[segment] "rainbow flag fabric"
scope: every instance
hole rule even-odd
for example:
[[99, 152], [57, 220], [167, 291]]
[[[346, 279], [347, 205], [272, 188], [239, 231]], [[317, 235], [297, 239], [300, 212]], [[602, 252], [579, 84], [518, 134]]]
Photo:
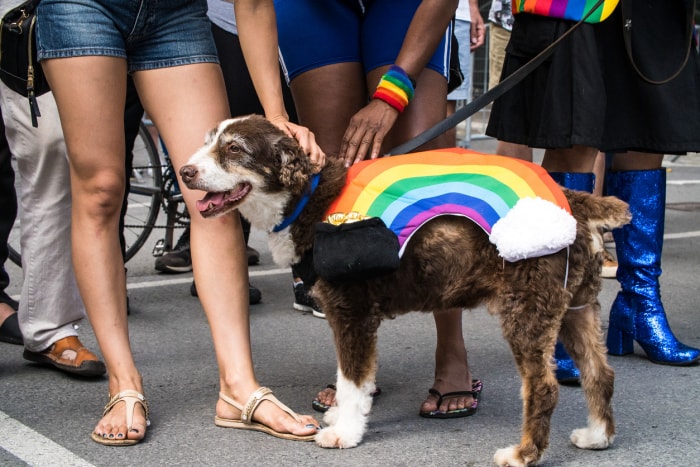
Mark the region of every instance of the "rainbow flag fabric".
[[[524, 12], [538, 15], [575, 21], [581, 20], [596, 4], [599, 0], [514, 0], [512, 4], [512, 9], [514, 14]], [[607, 19], [617, 6], [619, 0], [604, 0], [603, 4], [596, 9], [585, 21], [589, 23], [598, 23]]]
[[485, 231], [504, 259], [511, 261], [554, 253], [573, 243], [576, 233], [576, 222], [571, 214], [568, 202], [559, 186], [539, 165], [508, 157], [483, 154], [459, 148], [414, 153], [365, 161], [354, 165], [348, 171], [345, 188], [326, 212], [327, 222], [338, 223], [346, 219], [378, 217], [398, 236], [401, 255], [413, 233], [434, 217], [444, 215], [455, 215], [469, 218]]

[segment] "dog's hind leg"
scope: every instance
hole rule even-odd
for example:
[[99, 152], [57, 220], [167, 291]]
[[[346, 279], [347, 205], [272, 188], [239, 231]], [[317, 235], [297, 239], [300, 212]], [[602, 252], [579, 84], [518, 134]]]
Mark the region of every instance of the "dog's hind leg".
[[350, 448], [359, 445], [366, 430], [366, 424], [372, 404], [372, 397], [370, 393], [375, 389], [376, 363], [377, 359], [376, 352], [377, 330], [381, 320], [374, 318], [345, 318], [331, 312], [328, 316], [334, 334], [338, 364], [336, 404], [327, 411], [323, 421], [329, 426], [320, 431], [315, 438], [318, 445], [328, 448]]
[[606, 349], [602, 337], [599, 315], [599, 306], [596, 302], [594, 305], [588, 305], [581, 309], [572, 309], [568, 311], [564, 318], [560, 332], [560, 338], [577, 365], [581, 374], [581, 383], [588, 403], [588, 427], [574, 430], [570, 437], [571, 442], [578, 447], [584, 449], [606, 449], [613, 441], [615, 433], [615, 428], [611, 402], [614, 388], [614, 372], [607, 362]]
[[515, 312], [501, 314], [503, 333], [511, 348], [522, 380], [521, 395], [523, 406], [521, 444], [498, 450], [494, 456], [494, 461], [497, 465], [515, 467], [534, 465], [541, 458], [549, 443], [551, 417], [558, 399], [559, 386], [554, 373], [553, 356], [558, 326], [556, 316], [548, 316], [549, 311], [547, 301], [555, 298], [551, 297], [531, 300], [526, 306], [518, 305], [520, 309]]

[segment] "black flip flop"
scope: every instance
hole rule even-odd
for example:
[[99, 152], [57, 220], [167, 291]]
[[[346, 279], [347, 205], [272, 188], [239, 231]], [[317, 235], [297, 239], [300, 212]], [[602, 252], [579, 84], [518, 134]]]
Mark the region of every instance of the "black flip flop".
[[478, 408], [479, 399], [483, 386], [481, 381], [475, 378], [472, 382], [472, 391], [458, 391], [442, 394], [433, 388], [429, 389], [428, 393], [435, 396], [438, 398], [437, 407], [439, 408], [444, 398], [473, 395], [474, 400], [471, 406], [460, 409], [443, 412], [436, 410], [428, 412], [419, 412], [419, 416], [426, 418], [443, 419], [467, 417], [475, 414]]
[[[331, 406], [321, 403], [316, 397], [312, 402], [312, 408], [317, 411], [322, 413], [327, 411]], [[381, 389], [375, 386], [375, 388], [371, 395], [374, 399], [381, 394]], [[338, 390], [334, 384], [329, 384], [325, 387], [336, 391]]]
[[16, 312], [6, 318], [0, 326], [0, 341], [5, 342], [11, 344], [19, 345], [23, 345], [23, 338], [19, 328], [18, 319], [17, 313]]

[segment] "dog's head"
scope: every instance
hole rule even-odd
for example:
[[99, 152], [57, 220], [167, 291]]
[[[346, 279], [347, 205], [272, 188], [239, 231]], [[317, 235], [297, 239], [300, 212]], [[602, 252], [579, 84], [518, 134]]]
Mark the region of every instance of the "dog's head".
[[[205, 197], [197, 202], [197, 208], [204, 217], [220, 216], [237, 208], [255, 225], [262, 223], [261, 227], [268, 227], [278, 222], [289, 200], [303, 193], [308, 187], [313, 168], [308, 158], [297, 142], [263, 117], [255, 115], [222, 121], [206, 138], [204, 146], [194, 154], [180, 172], [183, 181], [189, 189], [207, 191]], [[261, 198], [255, 203], [257, 212], [244, 212], [246, 201], [254, 198]]]

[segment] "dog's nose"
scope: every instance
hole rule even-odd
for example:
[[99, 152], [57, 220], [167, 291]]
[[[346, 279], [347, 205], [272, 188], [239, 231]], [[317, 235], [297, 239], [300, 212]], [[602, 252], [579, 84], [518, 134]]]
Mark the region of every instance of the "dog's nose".
[[198, 174], [198, 170], [194, 166], [190, 165], [184, 165], [180, 170], [180, 174], [184, 183], [187, 184], [192, 183]]

